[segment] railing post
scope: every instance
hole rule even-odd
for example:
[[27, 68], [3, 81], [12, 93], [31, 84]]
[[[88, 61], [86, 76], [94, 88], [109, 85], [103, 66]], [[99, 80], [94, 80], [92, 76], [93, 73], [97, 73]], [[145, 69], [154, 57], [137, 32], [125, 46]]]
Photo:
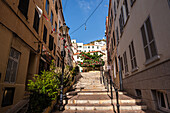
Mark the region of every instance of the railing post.
[[107, 88], [106, 83], [106, 77], [104, 77], [104, 84], [105, 88]]
[[102, 76], [104, 85], [105, 83], [104, 82], [104, 78], [103, 71], [102, 69]]
[[111, 75], [110, 77], [110, 87], [111, 95], [111, 99], [113, 99], [113, 95], [112, 88], [113, 82], [112, 84]]
[[119, 99], [118, 94], [118, 89], [116, 88], [115, 90], [116, 94], [117, 106], [117, 112], [120, 113], [119, 107], [120, 105], [119, 106], [119, 101], [118, 97]]
[[108, 77], [107, 78], [107, 90], [109, 93], [109, 88]]

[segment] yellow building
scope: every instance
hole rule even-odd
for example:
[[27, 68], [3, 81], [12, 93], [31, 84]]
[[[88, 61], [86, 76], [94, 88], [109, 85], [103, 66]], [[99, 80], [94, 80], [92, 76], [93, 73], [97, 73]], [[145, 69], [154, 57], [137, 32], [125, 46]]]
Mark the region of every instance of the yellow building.
[[[62, 10], [62, 5], [61, 0], [44, 0], [40, 1], [36, 0], [17, 0], [13, 1], [9, 0], [1, 0], [0, 3], [0, 52], [1, 50], [0, 59], [0, 113], [20, 110], [23, 106], [27, 104], [28, 100], [24, 98], [28, 97], [27, 91], [27, 87], [28, 79], [32, 79], [33, 75], [40, 72], [42, 70], [48, 70], [51, 60], [54, 59], [56, 63], [56, 66], [60, 67], [62, 58], [61, 56], [62, 38], [59, 31], [59, 27], [65, 22]], [[68, 45], [70, 45], [70, 37], [67, 37]]]

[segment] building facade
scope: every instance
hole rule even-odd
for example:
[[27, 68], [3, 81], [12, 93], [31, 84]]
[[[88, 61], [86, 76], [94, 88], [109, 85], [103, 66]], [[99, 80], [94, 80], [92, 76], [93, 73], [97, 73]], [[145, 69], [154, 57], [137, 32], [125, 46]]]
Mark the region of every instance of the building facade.
[[[107, 59], [106, 42], [104, 41], [94, 41], [94, 43], [86, 44], [81, 43], [77, 43], [75, 39], [73, 39], [71, 40], [72, 44], [72, 49], [74, 53], [73, 58], [75, 63], [79, 62], [78, 61], [82, 62], [81, 57], [80, 59], [79, 55], [81, 52], [85, 52], [88, 53], [88, 52], [92, 54], [95, 52], [98, 52], [99, 54], [103, 54], [103, 57], [102, 58], [105, 62], [104, 70], [106, 68], [107, 62], [106, 64]], [[80, 71], [83, 71], [83, 69], [84, 68], [80, 67]]]
[[[113, 72], [112, 76], [114, 76], [119, 79], [117, 85], [121, 86], [122, 84], [124, 90], [131, 94], [141, 98], [144, 103], [147, 104], [148, 108], [157, 111], [170, 112], [170, 105], [169, 107], [170, 99], [170, 53], [168, 48], [170, 47], [170, 39], [168, 38], [170, 35], [169, 28], [170, 30], [170, 22], [169, 24], [170, 17], [169, 13], [170, 9], [170, 1], [168, 0], [123, 0], [110, 0], [109, 9], [108, 19], [113, 20], [113, 22], [109, 21], [108, 28], [107, 26], [108, 31], [106, 34], [108, 37], [108, 50], [113, 44], [113, 56], [110, 55], [111, 59], [117, 60], [117, 66], [112, 61], [113, 68]], [[110, 29], [111, 31], [110, 33], [114, 33], [114, 35], [108, 34]], [[119, 76], [116, 76], [115, 73], [119, 73]], [[109, 26], [112, 26], [111, 30]]]
[[[62, 59], [61, 55], [62, 39], [62, 35], [59, 31], [59, 27], [62, 26], [65, 20], [64, 19], [61, 0], [44, 0], [40, 1], [24, 0], [17, 0], [13, 1], [9, 0], [0, 0], [0, 14], [2, 15], [0, 18], [0, 49], [2, 54], [0, 54], [0, 111], [1, 113], [20, 110], [28, 101], [25, 99], [23, 99], [27, 97], [27, 86], [28, 80], [33, 78], [34, 74], [42, 73], [40, 72], [44, 70], [49, 70], [50, 61], [54, 59], [56, 66], [60, 67]], [[70, 45], [71, 42], [70, 37], [67, 37], [67, 45]], [[68, 60], [70, 64], [72, 62]], [[65, 52], [68, 54], [68, 51]]]
[[72, 47], [73, 51], [75, 52], [73, 53], [81, 52], [85, 52], [98, 51], [102, 51], [104, 54], [106, 50], [102, 49], [102, 47], [106, 45], [106, 42], [104, 41], [98, 41], [100, 42], [95, 41], [94, 43], [86, 44], [80, 43], [76, 43], [76, 40], [74, 39], [71, 40], [73, 46]]

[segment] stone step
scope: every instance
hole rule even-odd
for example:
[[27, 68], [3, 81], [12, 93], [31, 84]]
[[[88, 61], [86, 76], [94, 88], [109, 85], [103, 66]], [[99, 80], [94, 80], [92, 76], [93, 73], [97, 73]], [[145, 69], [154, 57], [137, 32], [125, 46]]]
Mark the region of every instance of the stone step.
[[[101, 91], [82, 91], [77, 93], [79, 95], [110, 95], [111, 92]], [[118, 91], [119, 95], [128, 94], [126, 92], [119, 92]], [[115, 93], [116, 92], [113, 92], [113, 96]]]
[[[107, 91], [107, 89], [81, 89], [81, 91]], [[77, 89], [77, 91], [78, 91], [78, 90]]]
[[65, 106], [65, 109], [68, 110], [113, 110], [113, 106], [110, 104], [101, 104], [103, 105], [99, 104], [69, 104]]
[[[147, 106], [145, 105], [131, 105], [133, 106], [129, 105], [125, 105], [127, 106], [120, 106], [120, 110], [122, 111], [129, 110], [147, 110]], [[117, 107], [115, 106], [116, 111], [117, 109]]]
[[[81, 110], [66, 110], [62, 112], [54, 112], [57, 113], [103, 113], [103, 111], [95, 110], [83, 110], [85, 111]], [[104, 113], [115, 113], [111, 110], [105, 110]]]
[[[110, 96], [106, 95], [78, 95], [76, 96], [72, 99], [79, 100], [111, 100]], [[133, 97], [133, 98], [126, 95], [120, 95], [119, 98], [119, 100], [141, 100], [138, 98]], [[116, 99], [116, 97], [114, 94], [113, 99]]]
[[[115, 110], [113, 109], [117, 110], [117, 107], [113, 105], [109, 104], [69, 104], [65, 106], [65, 109], [68, 110]], [[139, 105], [141, 106], [137, 105], [128, 105], [124, 106], [120, 106], [119, 108], [121, 111], [130, 110], [146, 110], [147, 108], [147, 106], [145, 105]]]
[[[116, 99], [111, 100], [113, 101], [109, 100], [73, 100], [72, 99], [68, 100], [69, 105], [70, 104], [74, 104], [72, 103], [77, 104], [84, 104], [88, 103], [93, 104], [113, 104], [111, 103], [116, 104], [117, 104], [117, 103]], [[140, 105], [141, 101], [140, 99], [138, 100], [119, 100], [119, 104], [122, 105], [135, 105], [139, 103]]]
[[105, 86], [102, 84], [98, 83], [94, 84], [96, 83], [76, 83], [78, 84], [74, 84], [78, 86], [79, 85], [87, 85], [92, 86], [90, 85], [101, 86]]
[[77, 87], [75, 88], [80, 87], [86, 87], [97, 88], [95, 87], [100, 88], [104, 88], [106, 86], [100, 85], [78, 85], [74, 87]]

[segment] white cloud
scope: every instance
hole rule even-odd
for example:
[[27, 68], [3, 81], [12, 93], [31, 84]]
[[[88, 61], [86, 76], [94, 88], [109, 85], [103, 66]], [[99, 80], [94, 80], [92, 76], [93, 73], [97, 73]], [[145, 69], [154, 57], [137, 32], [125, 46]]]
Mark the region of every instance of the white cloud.
[[91, 10], [91, 8], [93, 4], [92, 0], [91, 2], [89, 2], [86, 0], [77, 0], [78, 3], [80, 8], [82, 8], [85, 12], [89, 12], [87, 11]]

